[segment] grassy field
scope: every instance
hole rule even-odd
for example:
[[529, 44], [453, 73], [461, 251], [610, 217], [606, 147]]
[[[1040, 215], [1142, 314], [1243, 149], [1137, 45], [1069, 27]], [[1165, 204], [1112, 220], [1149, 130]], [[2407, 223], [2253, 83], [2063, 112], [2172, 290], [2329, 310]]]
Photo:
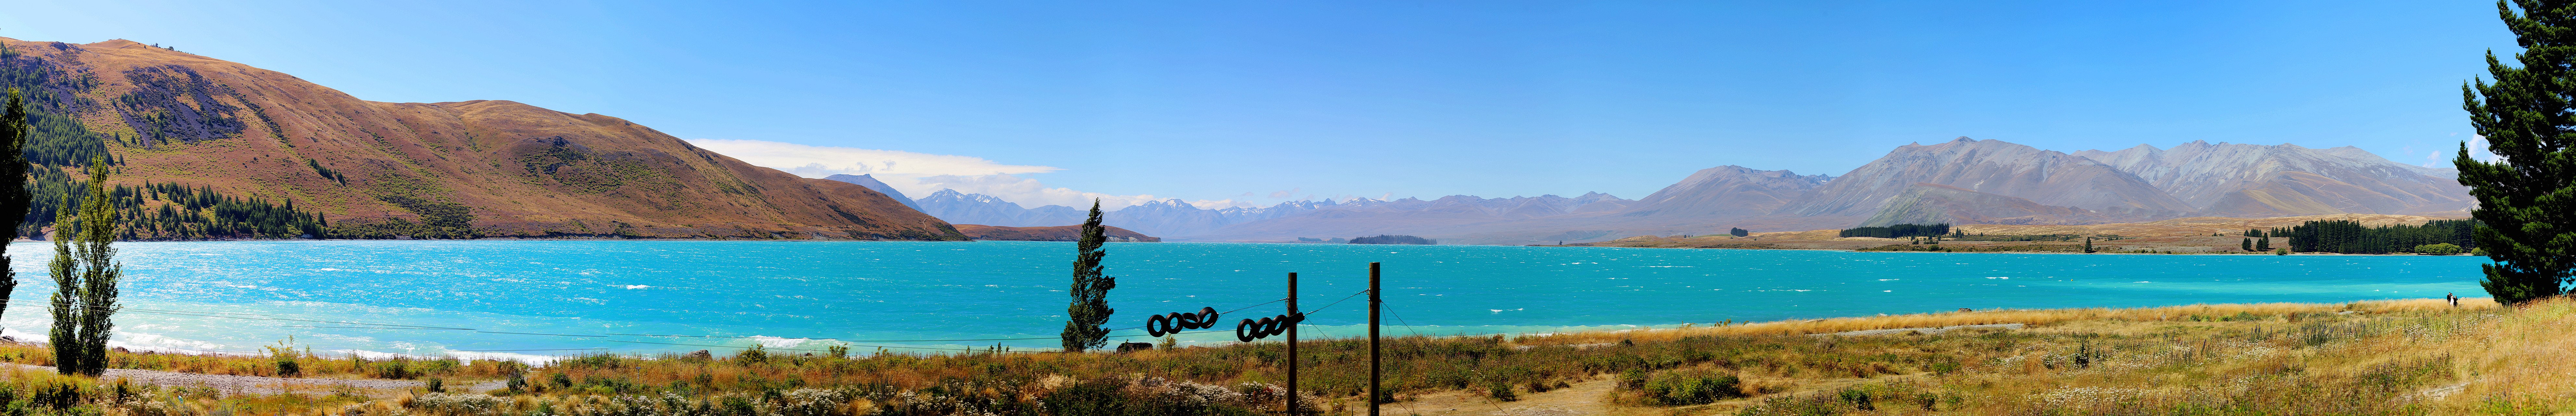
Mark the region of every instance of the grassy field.
[[[2130, 309], [2013, 310], [1868, 317], [1538, 336], [1402, 337], [1385, 344], [1389, 414], [1442, 413], [1413, 404], [1469, 402], [1507, 412], [1520, 400], [1545, 401], [1566, 414], [1698, 415], [1953, 414], [2567, 414], [2576, 406], [2576, 301], [2558, 298], [2510, 310], [2477, 300], [2456, 310], [2437, 300], [2310, 304], [2203, 305]], [[696, 416], [1217, 414], [1276, 414], [1282, 402], [1284, 347], [1276, 342], [1126, 353], [1061, 354], [989, 351], [941, 355], [794, 353], [756, 349], [714, 356], [582, 356], [533, 367], [495, 361], [360, 360], [279, 348], [264, 357], [113, 353], [116, 367], [276, 377], [289, 361], [296, 377], [442, 379], [446, 392], [334, 390], [260, 396], [15, 371], [0, 392], [8, 414], [238, 415], [689, 415]], [[1338, 338], [1301, 344], [1299, 395], [1325, 415], [1364, 413], [1365, 342]], [[1839, 331], [2024, 323], [2022, 330], [1980, 329], [1844, 337]], [[50, 352], [37, 346], [5, 346], [0, 360], [46, 365]], [[504, 390], [475, 395], [454, 387], [488, 380], [508, 380]]]

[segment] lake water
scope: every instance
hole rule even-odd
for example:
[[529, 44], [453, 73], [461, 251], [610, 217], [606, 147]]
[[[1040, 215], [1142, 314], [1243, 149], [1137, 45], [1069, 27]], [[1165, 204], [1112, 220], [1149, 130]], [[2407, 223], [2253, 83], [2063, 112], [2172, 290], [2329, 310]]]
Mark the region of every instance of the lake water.
[[[442, 241], [238, 242], [118, 243], [127, 275], [114, 345], [170, 351], [253, 351], [291, 336], [324, 352], [530, 358], [587, 351], [668, 352], [750, 346], [815, 350], [836, 343], [918, 352], [995, 346], [1051, 348], [1063, 326], [1072, 242]], [[1283, 297], [1285, 273], [1301, 272], [1308, 337], [1363, 334], [1365, 264], [1383, 261], [1388, 334], [1522, 333], [1660, 325], [2006, 308], [2112, 307], [2251, 302], [2318, 302], [2483, 295], [2476, 285], [2483, 256], [2371, 256], [1971, 254], [1748, 250], [1190, 243], [1110, 243], [1106, 269], [1115, 278], [1113, 328], [1139, 327], [1149, 314], [1252, 306]], [[47, 320], [42, 304], [53, 286], [43, 267], [52, 251], [45, 242], [11, 245], [21, 285], [0, 323], [18, 340], [41, 339]], [[1181, 335], [1185, 343], [1233, 343], [1231, 321], [1283, 313], [1282, 304], [1267, 304], [1222, 317], [1224, 331]]]

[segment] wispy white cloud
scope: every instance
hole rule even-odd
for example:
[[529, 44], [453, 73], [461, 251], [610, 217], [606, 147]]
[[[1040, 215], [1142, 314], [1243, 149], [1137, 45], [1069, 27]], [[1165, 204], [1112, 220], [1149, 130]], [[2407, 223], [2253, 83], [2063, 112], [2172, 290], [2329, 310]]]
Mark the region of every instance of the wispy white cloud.
[[2493, 163], [2501, 161], [2501, 157], [2490, 152], [2489, 150], [2490, 144], [2483, 135], [2473, 135], [2471, 140], [2467, 144], [2469, 155], [2472, 159], [2482, 161]]
[[691, 139], [691, 144], [756, 165], [778, 169], [806, 177], [820, 178], [834, 174], [926, 175], [1011, 175], [1055, 172], [1063, 169], [1046, 166], [1004, 164], [981, 158], [968, 156], [929, 154], [903, 151], [819, 146], [755, 140], [709, 139]]
[[[1119, 195], [1046, 186], [1037, 180], [1016, 175], [1058, 172], [1064, 169], [1049, 166], [1005, 164], [978, 157], [843, 147], [819, 146], [756, 140], [715, 139], [690, 139], [691, 144], [759, 166], [774, 168], [804, 177], [821, 178], [836, 174], [871, 175], [911, 197], [919, 198], [944, 189], [994, 196], [1027, 207], [1058, 205], [1086, 208], [1097, 198], [1105, 209], [1116, 209], [1166, 199], [1149, 194]], [[1244, 201], [1224, 199], [1188, 201], [1195, 206], [1210, 208], [1252, 205]]]

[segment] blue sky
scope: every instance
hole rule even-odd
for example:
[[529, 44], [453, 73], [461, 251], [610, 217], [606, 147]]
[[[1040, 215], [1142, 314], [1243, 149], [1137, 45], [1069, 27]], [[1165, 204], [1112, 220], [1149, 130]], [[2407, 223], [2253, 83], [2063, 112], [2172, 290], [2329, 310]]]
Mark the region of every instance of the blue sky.
[[1969, 136], [2065, 151], [2193, 141], [2359, 147], [2411, 164], [2470, 136], [2459, 103], [2458, 84], [2481, 73], [2484, 48], [2513, 48], [2490, 3], [2477, 1], [2225, 2], [1420, 2], [1416, 1], [705, 3], [601, 2], [81, 2], [4, 0], [0, 37], [84, 43], [123, 38], [281, 71], [373, 101], [422, 102], [507, 99], [564, 111], [620, 116], [680, 137], [729, 145], [770, 165], [815, 164], [804, 174], [877, 169], [915, 189], [951, 185], [1038, 203], [1100, 195], [1264, 204], [1310, 197], [1577, 194], [1596, 190], [1636, 199], [1701, 168], [1729, 164], [1839, 175], [1900, 145]]

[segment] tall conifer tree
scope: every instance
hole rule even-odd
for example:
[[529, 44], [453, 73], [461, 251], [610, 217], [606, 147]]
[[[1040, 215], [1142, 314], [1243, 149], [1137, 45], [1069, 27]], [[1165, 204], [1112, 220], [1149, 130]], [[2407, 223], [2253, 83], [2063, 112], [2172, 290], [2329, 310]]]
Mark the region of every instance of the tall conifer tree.
[[52, 325], [48, 335], [59, 373], [98, 376], [105, 370], [107, 339], [113, 329], [112, 316], [122, 308], [117, 303], [123, 267], [114, 260], [118, 213], [106, 188], [109, 167], [104, 156], [93, 158], [87, 169], [89, 176], [85, 195], [79, 202], [66, 198], [58, 212], [52, 239], [56, 255], [48, 267], [58, 288], [50, 304]]
[[1071, 302], [1068, 309], [1068, 321], [1062, 335], [1062, 349], [1068, 352], [1076, 352], [1105, 347], [1108, 329], [1102, 326], [1115, 311], [1107, 306], [1106, 293], [1115, 287], [1115, 278], [1105, 275], [1102, 260], [1106, 254], [1102, 249], [1106, 241], [1105, 230], [1100, 202], [1096, 199], [1077, 241], [1077, 256], [1070, 290]]
[[2490, 142], [2486, 150], [2502, 159], [2490, 163], [2472, 158], [2464, 141], [2454, 162], [2459, 171], [2458, 179], [2480, 203], [2470, 214], [2482, 223], [2475, 231], [2476, 243], [2494, 262], [2481, 266], [2486, 277], [2480, 283], [2498, 302], [2514, 304], [2565, 293], [2576, 261], [2576, 153], [2568, 148], [2576, 142], [2576, 2], [2561, 0], [2516, 0], [2497, 2], [2498, 13], [2525, 51], [2514, 55], [2521, 67], [2508, 66], [2489, 51], [2486, 59], [2494, 84], [2479, 79], [2463, 87], [2464, 106], [2477, 133]]
[[[81, 293], [85, 288], [81, 281], [83, 274], [77, 270], [79, 263], [73, 255], [71, 242], [74, 238], [75, 209], [57, 209], [54, 233], [50, 237], [54, 250], [54, 256], [49, 264], [49, 275], [57, 285], [49, 303], [51, 324], [47, 340], [54, 353], [57, 371], [62, 374], [77, 374], [82, 367], [85, 355], [80, 347], [83, 338], [79, 337], [80, 316], [87, 309], [81, 306]], [[61, 200], [61, 207], [72, 207], [76, 202], [67, 196]]]
[[75, 250], [83, 269], [82, 312], [80, 318], [80, 336], [83, 356], [81, 374], [95, 377], [103, 374], [107, 363], [107, 342], [114, 326], [112, 318], [122, 307], [118, 303], [123, 266], [114, 259], [116, 250], [113, 246], [120, 223], [119, 213], [106, 184], [111, 167], [105, 155], [93, 158], [88, 168], [87, 198], [79, 207], [78, 241]]
[[[0, 223], [9, 224], [10, 237], [15, 237], [26, 214], [32, 197], [26, 186], [28, 163], [24, 156], [24, 148], [32, 129], [27, 121], [28, 115], [20, 91], [14, 87], [6, 91], [6, 109], [0, 109], [0, 189], [0, 209]], [[18, 283], [11, 265], [12, 259], [6, 252], [7, 244], [0, 242], [0, 311], [4, 311]]]

